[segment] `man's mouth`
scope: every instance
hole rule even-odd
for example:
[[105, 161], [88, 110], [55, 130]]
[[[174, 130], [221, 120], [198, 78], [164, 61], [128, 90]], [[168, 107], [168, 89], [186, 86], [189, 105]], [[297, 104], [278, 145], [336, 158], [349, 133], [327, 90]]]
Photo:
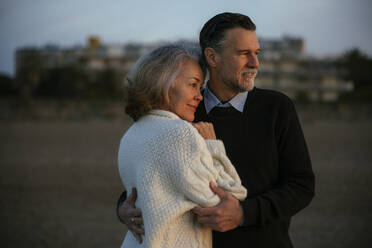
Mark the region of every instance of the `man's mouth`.
[[242, 71], [241, 74], [243, 77], [254, 78], [256, 77], [257, 72], [256, 70], [252, 71], [254, 70], [248, 70], [250, 71], [244, 70], [246, 71]]

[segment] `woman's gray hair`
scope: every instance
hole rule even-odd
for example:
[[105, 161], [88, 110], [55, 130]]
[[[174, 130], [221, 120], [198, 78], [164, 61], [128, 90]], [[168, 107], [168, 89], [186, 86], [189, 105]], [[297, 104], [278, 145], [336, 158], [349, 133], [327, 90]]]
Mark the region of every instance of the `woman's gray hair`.
[[[183, 42], [179, 43], [169, 44], [158, 48], [147, 54], [140, 57], [127, 76], [124, 89], [126, 106], [125, 111], [135, 122], [142, 116], [146, 114], [149, 110], [169, 105], [169, 90], [177, 77], [180, 66], [184, 60], [191, 59], [197, 62], [201, 65], [201, 50], [199, 46], [194, 43], [189, 43]], [[202, 68], [203, 74], [206, 70]]]

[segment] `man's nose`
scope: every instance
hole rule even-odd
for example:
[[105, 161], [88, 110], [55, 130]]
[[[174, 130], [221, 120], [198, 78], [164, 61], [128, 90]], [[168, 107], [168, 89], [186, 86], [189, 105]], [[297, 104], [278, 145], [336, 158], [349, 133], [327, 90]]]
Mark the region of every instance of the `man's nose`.
[[252, 54], [249, 58], [248, 63], [248, 67], [253, 68], [254, 68], [258, 69], [259, 65], [259, 62], [258, 57], [255, 53], [253, 56]]

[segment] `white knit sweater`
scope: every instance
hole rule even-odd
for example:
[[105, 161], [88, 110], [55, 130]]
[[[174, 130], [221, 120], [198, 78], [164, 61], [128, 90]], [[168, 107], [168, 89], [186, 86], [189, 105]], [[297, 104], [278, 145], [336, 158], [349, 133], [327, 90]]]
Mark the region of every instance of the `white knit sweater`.
[[175, 248], [212, 247], [211, 230], [200, 225], [190, 211], [194, 206], [211, 207], [217, 205], [220, 200], [210, 189], [209, 182], [213, 182], [220, 187], [231, 193], [240, 200], [246, 199], [247, 191], [243, 186], [235, 169], [226, 155], [223, 143], [218, 140], [205, 140], [192, 125], [171, 112], [160, 110], [152, 110], [149, 114], [143, 117], [132, 125], [121, 140], [118, 156], [119, 172], [125, 188], [130, 191], [132, 187], [136, 187], [138, 195], [136, 206], [142, 210], [145, 233], [143, 242], [141, 246], [130, 232], [128, 231], [122, 246], [126, 248], [139, 247], [153, 247], [157, 248], [170, 247]]

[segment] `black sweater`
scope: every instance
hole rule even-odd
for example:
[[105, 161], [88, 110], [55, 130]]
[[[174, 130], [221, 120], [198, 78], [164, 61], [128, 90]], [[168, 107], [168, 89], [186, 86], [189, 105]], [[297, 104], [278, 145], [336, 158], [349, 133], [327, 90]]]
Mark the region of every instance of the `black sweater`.
[[283, 94], [273, 91], [255, 88], [248, 94], [243, 113], [239, 112], [232, 108], [225, 109], [221, 108], [216, 108], [206, 115], [204, 103], [200, 103], [194, 121], [205, 121], [213, 123], [217, 138], [224, 142], [227, 154], [235, 167], [244, 185], [248, 191], [248, 197], [242, 204], [244, 215], [244, 221], [243, 226], [224, 233], [218, 232], [213, 232], [213, 248], [224, 247], [292, 247], [288, 232], [290, 223], [290, 218], [309, 204], [314, 195], [314, 176], [307, 148], [301, 127], [292, 101]]

